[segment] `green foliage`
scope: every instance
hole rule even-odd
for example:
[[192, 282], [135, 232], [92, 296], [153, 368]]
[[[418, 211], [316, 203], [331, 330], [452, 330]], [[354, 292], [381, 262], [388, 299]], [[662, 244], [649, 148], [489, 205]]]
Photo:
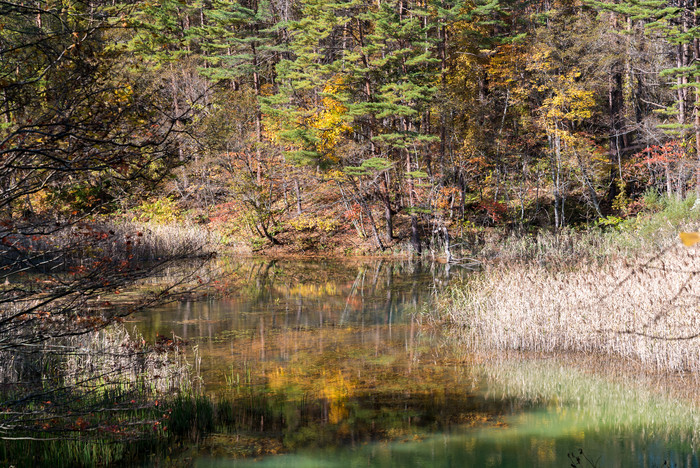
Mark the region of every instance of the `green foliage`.
[[345, 171], [348, 175], [357, 176], [371, 175], [389, 170], [393, 167], [392, 163], [385, 158], [373, 157], [362, 162], [361, 166], [346, 166]]
[[178, 395], [172, 403], [169, 421], [169, 429], [174, 436], [187, 440], [198, 441], [203, 438], [214, 429], [215, 422], [214, 413], [214, 406], [212, 401], [208, 397], [200, 395], [196, 396], [184, 395]]
[[642, 198], [644, 205], [646, 209], [652, 212], [657, 212], [663, 209], [664, 198], [657, 190], [653, 188], [649, 188], [642, 194]]
[[663, 246], [677, 239], [678, 232], [694, 228], [700, 219], [700, 211], [695, 207], [696, 195], [691, 193], [687, 198], [680, 199], [673, 197], [653, 195], [649, 191], [647, 196], [656, 204], [657, 210], [644, 212], [633, 218], [629, 218], [617, 224], [617, 231], [610, 240], [623, 248], [635, 251]]
[[106, 212], [110, 211], [114, 208], [114, 204], [110, 203], [113, 199], [106, 187], [99, 185], [92, 185], [84, 183], [78, 183], [66, 189], [51, 189], [48, 194], [47, 203], [51, 205], [56, 209], [67, 214], [79, 214], [93, 212]]
[[618, 193], [614, 199], [611, 207], [624, 215], [622, 216], [626, 215], [627, 208], [630, 202], [629, 198], [627, 194], [627, 186], [624, 180], [619, 179], [615, 181], [616, 185], [617, 185]]
[[175, 198], [171, 196], [170, 197], [158, 198], [151, 202], [145, 201], [133, 210], [136, 215], [133, 221], [149, 221], [158, 224], [171, 224], [181, 219], [182, 213]]
[[609, 215], [603, 218], [599, 218], [596, 223], [599, 227], [607, 227], [618, 228], [624, 219], [620, 217], [612, 215]]

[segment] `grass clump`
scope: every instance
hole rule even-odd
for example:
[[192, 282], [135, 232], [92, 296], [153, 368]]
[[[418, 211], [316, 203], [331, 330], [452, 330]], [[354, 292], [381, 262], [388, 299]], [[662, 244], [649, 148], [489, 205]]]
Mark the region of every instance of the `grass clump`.
[[612, 256], [605, 264], [583, 261], [575, 265], [557, 266], [538, 264], [502, 264], [493, 266], [473, 277], [465, 285], [453, 289], [440, 306], [440, 318], [452, 324], [468, 344], [477, 348], [547, 352], [570, 351], [621, 356], [639, 361], [648, 367], [668, 371], [700, 371], [700, 317], [696, 298], [700, 296], [700, 252], [677, 244], [635, 260]]
[[209, 433], [214, 430], [215, 420], [214, 403], [207, 397], [203, 395], [188, 395], [180, 394], [170, 404], [170, 409], [169, 426], [173, 435], [181, 439], [188, 439], [192, 441], [199, 441]]

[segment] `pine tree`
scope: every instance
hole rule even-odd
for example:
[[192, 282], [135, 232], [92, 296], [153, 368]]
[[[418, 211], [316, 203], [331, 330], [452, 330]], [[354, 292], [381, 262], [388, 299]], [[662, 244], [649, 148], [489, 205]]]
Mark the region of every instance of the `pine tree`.
[[400, 203], [400, 192], [403, 185], [412, 219], [412, 235], [414, 247], [420, 249], [417, 226], [417, 217], [414, 208], [414, 188], [411, 174], [421, 168], [431, 143], [439, 141], [439, 136], [433, 134], [430, 122], [429, 111], [439, 85], [441, 60], [438, 56], [435, 41], [429, 34], [434, 18], [418, 4], [399, 0], [383, 2], [376, 10], [369, 10], [365, 15], [375, 27], [367, 39], [369, 44], [363, 53], [369, 58], [366, 70], [361, 70], [373, 77], [375, 93], [372, 101], [358, 106], [370, 115], [372, 121], [377, 122], [372, 139], [377, 153], [396, 163], [395, 175], [397, 188], [392, 187], [391, 172], [387, 171], [383, 182], [383, 196], [387, 239], [393, 239], [393, 227], [392, 216], [399, 208], [393, 198]]
[[625, 15], [632, 21], [642, 21], [648, 33], [664, 38], [672, 48], [675, 65], [662, 71], [660, 76], [670, 78], [669, 88], [675, 92], [675, 101], [663, 112], [667, 117], [675, 118], [675, 122], [662, 124], [659, 127], [672, 134], [679, 136], [684, 142], [690, 132], [694, 133], [694, 148], [697, 160], [696, 175], [696, 191], [700, 192], [700, 30], [696, 0], [679, 0], [675, 2], [667, 2], [659, 0], [625, 0], [618, 3], [602, 2], [590, 2], [597, 7]]
[[[272, 125], [278, 128], [281, 141], [287, 146], [286, 155], [292, 163], [304, 166], [325, 166], [333, 163], [327, 151], [323, 150], [323, 126], [318, 123], [335, 107], [340, 110], [344, 101], [342, 76], [337, 74], [341, 66], [342, 52], [337, 50], [337, 41], [344, 24], [348, 19], [336, 14], [339, 5], [318, 0], [307, 0], [301, 3], [300, 19], [286, 22], [289, 38], [287, 49], [289, 56], [280, 60], [276, 67], [278, 92], [264, 101], [264, 109]], [[337, 124], [342, 126], [344, 121], [341, 117]]]

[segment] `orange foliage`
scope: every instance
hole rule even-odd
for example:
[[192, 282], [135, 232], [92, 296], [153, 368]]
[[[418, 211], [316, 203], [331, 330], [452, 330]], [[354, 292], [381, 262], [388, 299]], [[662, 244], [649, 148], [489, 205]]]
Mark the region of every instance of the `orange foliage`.
[[677, 140], [672, 140], [660, 145], [649, 146], [633, 156], [624, 168], [626, 177], [640, 180], [648, 185], [652, 185], [661, 181], [672, 181], [680, 190], [679, 184], [684, 184], [684, 178], [690, 175], [694, 166], [681, 142]]

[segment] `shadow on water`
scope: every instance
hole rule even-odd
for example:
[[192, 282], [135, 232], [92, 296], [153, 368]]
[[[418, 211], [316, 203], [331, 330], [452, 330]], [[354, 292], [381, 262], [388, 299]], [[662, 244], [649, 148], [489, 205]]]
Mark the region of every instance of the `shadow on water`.
[[512, 466], [555, 467], [572, 465], [569, 456], [583, 449], [592, 462], [574, 466], [699, 466], [695, 453], [700, 416], [692, 397], [661, 391], [659, 381], [636, 383], [639, 375], [630, 372], [628, 380], [613, 378], [620, 372], [604, 362], [584, 367], [576, 360], [529, 358], [518, 354], [503, 359], [466, 353], [448, 337], [422, 323], [421, 313], [453, 279], [470, 273], [446, 271], [438, 265], [381, 261], [361, 262], [308, 262], [228, 259], [210, 273], [220, 293], [215, 299], [193, 302], [182, 301], [138, 316], [138, 328], [148, 338], [174, 335], [185, 338], [196, 351], [204, 390], [216, 403], [213, 434], [184, 454], [199, 466], [423, 466]]

